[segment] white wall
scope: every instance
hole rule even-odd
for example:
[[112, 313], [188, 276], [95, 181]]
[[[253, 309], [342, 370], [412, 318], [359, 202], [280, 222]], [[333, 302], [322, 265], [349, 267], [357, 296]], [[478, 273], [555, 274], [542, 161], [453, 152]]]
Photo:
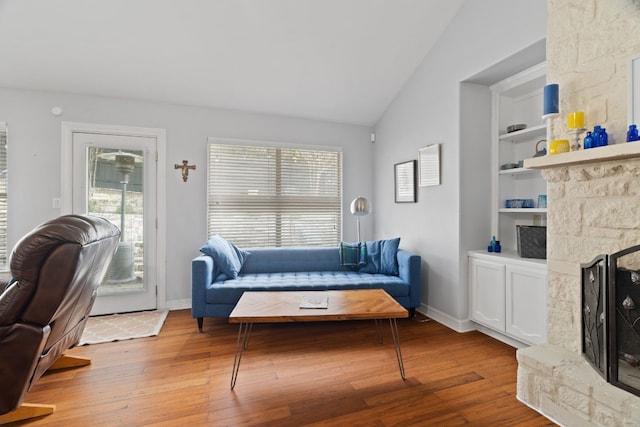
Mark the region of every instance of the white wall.
[[[401, 247], [423, 256], [423, 309], [433, 317], [459, 330], [465, 329], [468, 316], [466, 264], [462, 255], [468, 242], [461, 235], [461, 230], [474, 228], [474, 216], [468, 210], [470, 206], [460, 201], [466, 189], [478, 185], [479, 180], [490, 180], [484, 162], [477, 170], [473, 170], [473, 150], [466, 151], [461, 140], [465, 123], [461, 123], [461, 82], [544, 38], [546, 30], [546, 0], [487, 0], [466, 2], [439, 41], [425, 58], [421, 65], [375, 127], [377, 138], [374, 151], [374, 184], [377, 207], [375, 214], [375, 235], [379, 238], [401, 236]], [[418, 189], [418, 202], [414, 204], [395, 204], [393, 190], [393, 164], [417, 158], [418, 149], [433, 143], [441, 143], [441, 185], [436, 187], [423, 187]], [[492, 238], [486, 220], [490, 207], [488, 199], [486, 205], [476, 207], [482, 211], [477, 222], [477, 227], [486, 227], [485, 241], [478, 241], [476, 249], [482, 248]], [[484, 144], [489, 151], [490, 140], [479, 140], [477, 144]], [[460, 169], [462, 163], [465, 167], [464, 175]]]
[[[170, 305], [182, 306], [190, 300], [190, 260], [198, 254], [198, 249], [206, 240], [206, 151], [207, 137], [214, 136], [288, 142], [343, 147], [344, 163], [344, 225], [343, 238], [352, 241], [356, 239], [356, 223], [349, 211], [350, 201], [359, 195], [367, 197], [375, 204], [373, 193], [373, 178], [371, 170], [373, 146], [369, 139], [372, 129], [368, 127], [221, 110], [58, 93], [28, 91], [0, 88], [0, 121], [6, 121], [9, 132], [9, 248], [13, 247], [19, 238], [38, 224], [59, 215], [61, 210], [52, 208], [53, 199], [61, 195], [61, 121], [158, 128], [167, 129], [167, 163], [158, 167], [166, 167], [167, 185], [159, 191], [166, 191], [167, 245], [167, 299]], [[190, 171], [188, 183], [183, 182], [179, 171], [172, 166], [184, 159], [197, 166], [197, 171]], [[373, 236], [373, 223], [367, 216], [361, 223], [363, 236]], [[62, 107], [63, 115], [56, 117], [50, 113], [53, 106]]]

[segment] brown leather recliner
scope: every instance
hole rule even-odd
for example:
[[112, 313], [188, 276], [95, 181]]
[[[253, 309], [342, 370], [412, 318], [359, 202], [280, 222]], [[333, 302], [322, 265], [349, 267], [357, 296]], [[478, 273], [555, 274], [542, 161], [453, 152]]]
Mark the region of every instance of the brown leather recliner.
[[0, 418], [0, 423], [19, 419], [16, 414], [21, 409], [36, 416], [53, 412], [56, 406], [49, 406], [50, 410], [41, 413], [28, 407], [21, 408], [25, 395], [42, 374], [63, 356], [64, 352], [78, 344], [96, 296], [97, 288], [102, 281], [119, 241], [120, 230], [106, 219], [82, 215], [65, 215], [38, 226], [18, 242], [11, 253], [10, 266], [12, 279], [0, 286], [0, 414], [6, 414]]

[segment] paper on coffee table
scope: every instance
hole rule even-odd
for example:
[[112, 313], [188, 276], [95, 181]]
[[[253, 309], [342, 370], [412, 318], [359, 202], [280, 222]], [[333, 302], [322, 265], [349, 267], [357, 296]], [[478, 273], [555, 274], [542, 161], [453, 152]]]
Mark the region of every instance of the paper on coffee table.
[[300, 308], [317, 309], [328, 309], [328, 296], [303, 296], [301, 301]]

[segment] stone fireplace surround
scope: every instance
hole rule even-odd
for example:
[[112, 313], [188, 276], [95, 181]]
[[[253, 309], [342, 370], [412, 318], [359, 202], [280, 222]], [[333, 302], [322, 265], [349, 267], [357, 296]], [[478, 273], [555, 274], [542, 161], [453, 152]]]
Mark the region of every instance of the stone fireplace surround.
[[526, 160], [525, 167], [540, 169], [548, 184], [547, 243], [547, 260], [549, 275], [547, 302], [548, 343], [518, 350], [517, 396], [519, 400], [560, 425], [573, 426], [597, 425], [628, 426], [640, 426], [640, 398], [608, 383], [581, 355], [581, 279], [580, 264], [588, 262], [600, 253], [612, 253], [640, 243], [640, 143], [623, 143], [610, 146]]

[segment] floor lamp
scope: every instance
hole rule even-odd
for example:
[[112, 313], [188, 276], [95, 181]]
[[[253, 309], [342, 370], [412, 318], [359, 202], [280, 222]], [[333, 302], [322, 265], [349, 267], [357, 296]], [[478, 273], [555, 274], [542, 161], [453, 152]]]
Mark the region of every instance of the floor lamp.
[[366, 198], [362, 197], [358, 197], [352, 201], [350, 206], [350, 210], [352, 215], [356, 216], [357, 224], [357, 240], [360, 241], [360, 217], [368, 215], [371, 211], [371, 204]]

